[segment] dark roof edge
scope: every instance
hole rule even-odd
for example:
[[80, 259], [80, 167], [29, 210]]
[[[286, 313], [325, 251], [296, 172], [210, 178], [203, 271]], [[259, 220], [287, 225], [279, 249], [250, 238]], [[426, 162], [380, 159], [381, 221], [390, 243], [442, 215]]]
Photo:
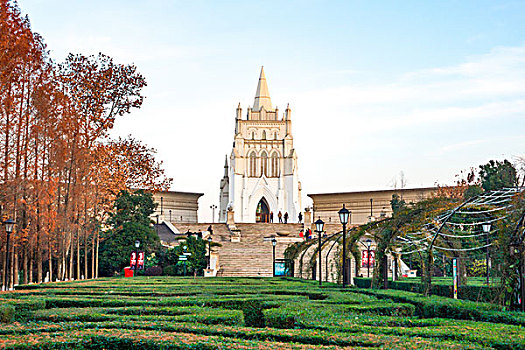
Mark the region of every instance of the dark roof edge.
[[[436, 190], [439, 188], [437, 187], [422, 187], [420, 188], [415, 188], [393, 189], [377, 190], [361, 191], [357, 191], [341, 192], [327, 193], [307, 194], [308, 197], [314, 196], [335, 195], [353, 194], [364, 193], [371, 193], [392, 192], [411, 191], [432, 190]], [[447, 187], [449, 186], [445, 186], [443, 187]]]

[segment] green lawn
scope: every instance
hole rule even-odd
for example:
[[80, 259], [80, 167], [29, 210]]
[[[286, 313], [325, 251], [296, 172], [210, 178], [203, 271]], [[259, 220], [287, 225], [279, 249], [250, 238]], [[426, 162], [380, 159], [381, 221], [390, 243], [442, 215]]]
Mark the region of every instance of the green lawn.
[[316, 282], [296, 279], [248, 278], [209, 278], [140, 277], [131, 279], [105, 279], [23, 286], [10, 293], [0, 293], [0, 314], [5, 322], [10, 321], [10, 313], [14, 310], [14, 321], [0, 324], [0, 348], [79, 349], [340, 349], [525, 349], [525, 317], [518, 313], [502, 312], [495, 305], [453, 300], [439, 297], [426, 298], [407, 292], [352, 289], [341, 291], [335, 284], [319, 288]]

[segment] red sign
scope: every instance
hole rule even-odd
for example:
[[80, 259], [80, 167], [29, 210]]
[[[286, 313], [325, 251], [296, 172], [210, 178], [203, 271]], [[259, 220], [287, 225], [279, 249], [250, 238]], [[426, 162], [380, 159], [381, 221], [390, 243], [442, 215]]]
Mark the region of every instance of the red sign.
[[362, 267], [373, 267], [375, 262], [375, 251], [371, 250], [370, 253], [370, 258], [368, 255], [368, 250], [363, 250], [362, 253], [362, 257], [361, 261], [362, 263]]
[[138, 253], [138, 257], [137, 268], [139, 269], [143, 269], [144, 267], [144, 251], [139, 251]]
[[136, 252], [134, 251], [131, 252], [130, 263], [130, 267], [131, 269], [135, 269], [137, 260]]

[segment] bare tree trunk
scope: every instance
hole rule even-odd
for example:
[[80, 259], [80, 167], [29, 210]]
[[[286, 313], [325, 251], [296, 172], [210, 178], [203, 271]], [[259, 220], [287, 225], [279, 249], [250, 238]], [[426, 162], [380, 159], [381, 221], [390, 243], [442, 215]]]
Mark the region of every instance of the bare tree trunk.
[[36, 281], [37, 283], [41, 283], [43, 282], [43, 278], [42, 273], [43, 275], [42, 263], [43, 265], [42, 256], [42, 251], [41, 242], [40, 229], [38, 226], [37, 230], [37, 234], [36, 257], [36, 264], [37, 274]]
[[70, 242], [69, 247], [70, 247], [69, 266], [69, 280], [73, 280], [75, 276], [74, 275], [74, 246], [73, 241], [74, 237], [72, 231], [70, 234]]
[[[7, 260], [6, 258], [7, 256], [5, 251], [2, 251], [2, 280], [1, 282], [4, 290], [7, 284], [6, 279], [6, 264]], [[2, 245], [5, 246], [5, 244]]]
[[99, 233], [97, 228], [96, 239], [96, 253], [95, 274], [95, 278], [98, 278], [99, 260]]
[[28, 249], [28, 283], [33, 283], [34, 281], [34, 252], [32, 249]]
[[13, 286], [19, 284], [19, 255], [17, 251], [16, 253], [16, 249], [13, 249], [14, 262], [13, 277]]
[[76, 279], [81, 279], [81, 275], [80, 254], [80, 236], [79, 238], [80, 233], [77, 229], [76, 246], [77, 250], [76, 259], [76, 265], [77, 263], [76, 270]]
[[28, 250], [27, 243], [25, 243], [23, 249], [23, 284], [27, 284], [28, 282]]
[[84, 247], [84, 279], [88, 279], [88, 241], [87, 232], [84, 232], [83, 249]]
[[52, 250], [51, 241], [49, 237], [48, 251], [49, 255], [48, 263], [49, 273], [49, 282], [53, 281], [53, 272], [52, 255]]
[[95, 232], [92, 237], [92, 245], [91, 264], [91, 277], [92, 279], [96, 278], [95, 269], [95, 261], [96, 243], [96, 238]]

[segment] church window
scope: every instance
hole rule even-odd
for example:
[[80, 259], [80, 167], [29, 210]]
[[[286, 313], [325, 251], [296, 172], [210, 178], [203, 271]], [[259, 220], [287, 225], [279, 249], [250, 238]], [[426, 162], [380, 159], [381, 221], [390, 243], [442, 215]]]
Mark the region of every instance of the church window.
[[263, 130], [262, 135], [262, 139], [265, 140], [266, 140], [266, 131]]
[[256, 177], [257, 175], [256, 161], [256, 157], [255, 152], [252, 152], [249, 157], [249, 176], [252, 177]]
[[267, 152], [263, 152], [261, 156], [261, 174], [264, 174], [264, 176], [268, 177], [268, 157], [266, 153]]
[[255, 132], [252, 132], [252, 139], [255, 139]]
[[277, 134], [278, 136], [277, 132], [275, 132], [274, 137], [275, 141], [276, 140], [278, 139]]
[[271, 165], [272, 177], [278, 177], [279, 175], [279, 159], [277, 153], [273, 153], [271, 157]]

